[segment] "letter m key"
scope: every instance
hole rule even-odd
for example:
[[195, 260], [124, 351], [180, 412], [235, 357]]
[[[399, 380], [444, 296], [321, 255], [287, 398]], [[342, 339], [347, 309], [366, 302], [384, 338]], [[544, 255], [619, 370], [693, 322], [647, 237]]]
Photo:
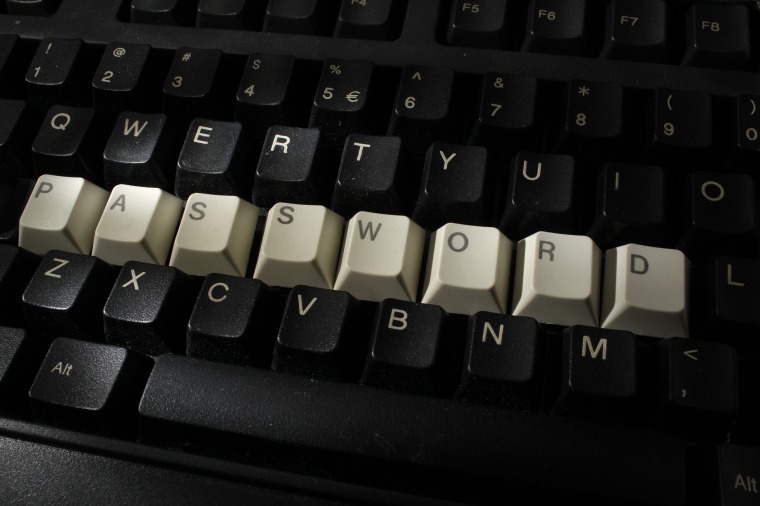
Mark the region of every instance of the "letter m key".
[[600, 339], [595, 347], [593, 344], [590, 336], [584, 334], [582, 341], [582, 349], [581, 356], [586, 358], [587, 354], [593, 359], [597, 359], [601, 351], [601, 356], [602, 360], [607, 360], [607, 339], [605, 338]]

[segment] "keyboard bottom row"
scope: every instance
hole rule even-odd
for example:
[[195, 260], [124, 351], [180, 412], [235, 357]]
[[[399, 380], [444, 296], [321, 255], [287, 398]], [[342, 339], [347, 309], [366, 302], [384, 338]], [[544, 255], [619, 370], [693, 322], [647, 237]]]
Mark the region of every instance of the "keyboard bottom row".
[[[392, 498], [361, 497], [365, 502], [400, 503], [405, 495], [478, 503], [501, 502], [515, 496], [546, 500], [574, 497], [588, 504], [707, 504], [693, 499], [694, 492], [724, 497], [720, 504], [752, 504], [741, 501], [754, 500], [756, 477], [760, 476], [760, 452], [757, 447], [716, 442], [688, 443], [682, 436], [608, 421], [560, 416], [421, 395], [251, 367], [243, 367], [168, 354], [152, 359], [116, 346], [58, 337], [48, 349], [23, 330], [0, 326], [0, 359], [0, 393], [2, 412], [18, 421], [0, 417], [0, 434], [18, 431], [27, 438], [62, 437], [69, 442], [59, 444], [155, 461], [154, 450], [172, 449], [158, 459], [169, 459], [163, 465], [186, 467], [184, 459], [213, 457], [228, 461], [224, 477], [240, 465], [294, 473], [319, 479], [385, 490]], [[687, 340], [670, 340], [674, 361], [714, 360], [709, 343], [691, 343], [688, 350], [677, 346]], [[602, 365], [608, 352], [614, 357], [621, 348], [578, 338], [578, 357]], [[60, 430], [23, 421], [31, 419], [86, 432], [50, 436]], [[44, 456], [71, 451], [37, 448]], [[694, 428], [705, 429], [704, 419], [694, 418]], [[349, 493], [338, 485], [332, 496]]]

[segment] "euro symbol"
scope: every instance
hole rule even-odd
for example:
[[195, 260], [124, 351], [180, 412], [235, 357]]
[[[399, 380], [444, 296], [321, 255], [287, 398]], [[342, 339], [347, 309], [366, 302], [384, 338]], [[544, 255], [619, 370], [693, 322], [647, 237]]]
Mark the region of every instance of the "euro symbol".
[[353, 91], [346, 95], [346, 99], [350, 102], [354, 103], [358, 102], [360, 93], [359, 91]]

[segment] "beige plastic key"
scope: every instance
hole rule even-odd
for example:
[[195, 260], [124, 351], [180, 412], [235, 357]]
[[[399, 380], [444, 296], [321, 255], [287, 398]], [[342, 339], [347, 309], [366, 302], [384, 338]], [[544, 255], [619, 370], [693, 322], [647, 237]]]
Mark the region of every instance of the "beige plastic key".
[[112, 191], [95, 232], [93, 255], [111, 264], [120, 265], [132, 260], [156, 264], [165, 264], [182, 211], [182, 200], [158, 188], [123, 185], [117, 185]]
[[633, 244], [629, 244], [607, 251], [605, 258], [605, 275], [602, 305], [602, 327], [630, 331], [636, 334], [662, 338], [679, 337], [688, 337], [688, 303], [690, 262], [681, 251]]
[[169, 264], [191, 275], [205, 276], [211, 273], [245, 276], [259, 212], [258, 207], [237, 197], [196, 193], [189, 197], [176, 235]]
[[598, 326], [600, 305], [601, 251], [589, 237], [542, 232], [538, 232], [518, 242], [513, 303], [513, 315], [530, 316], [543, 323], [550, 323], [562, 325], [575, 325]]
[[505, 313], [507, 308], [507, 296], [511, 258], [512, 243], [496, 228], [463, 225], [459, 224], [446, 224], [435, 232], [431, 239], [423, 293], [422, 302], [439, 305], [448, 312], [470, 315], [478, 311], [485, 311]]
[[292, 287], [300, 284], [320, 288], [332, 289], [334, 283], [344, 224], [343, 217], [322, 206], [277, 203], [269, 211], [257, 262], [253, 277], [273, 286]]
[[19, 246], [40, 255], [54, 249], [75, 253], [89, 255], [92, 249], [94, 234], [98, 221], [108, 198], [108, 192], [83, 178], [48, 175], [42, 175], [38, 179], [19, 221]]
[[393, 298], [411, 301], [415, 301], [424, 244], [424, 230], [406, 217], [365, 212], [358, 212], [348, 223], [339, 267], [334, 288], [347, 291], [359, 299], [369, 301], [380, 301], [387, 298]]

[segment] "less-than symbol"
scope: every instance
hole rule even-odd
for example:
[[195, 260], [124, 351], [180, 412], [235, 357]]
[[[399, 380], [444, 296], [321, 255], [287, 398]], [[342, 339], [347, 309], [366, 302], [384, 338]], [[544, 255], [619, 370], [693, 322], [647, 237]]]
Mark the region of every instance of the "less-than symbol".
[[694, 349], [692, 350], [684, 351], [684, 355], [690, 358], [695, 361], [698, 361], [698, 357], [695, 355], [697, 354], [699, 350], [698, 349]]

